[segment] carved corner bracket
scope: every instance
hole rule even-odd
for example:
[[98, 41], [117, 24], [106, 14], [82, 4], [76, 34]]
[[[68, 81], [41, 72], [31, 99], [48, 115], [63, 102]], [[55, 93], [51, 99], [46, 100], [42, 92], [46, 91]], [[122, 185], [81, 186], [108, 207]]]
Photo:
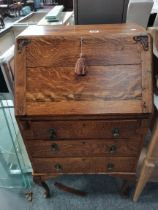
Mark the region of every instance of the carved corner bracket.
[[140, 42], [143, 47], [145, 51], [148, 51], [149, 47], [148, 39], [148, 35], [138, 35], [140, 36], [135, 36], [133, 37], [134, 41], [139, 42]]
[[27, 39], [19, 39], [17, 42], [17, 47], [18, 53], [21, 53], [24, 47], [31, 43], [31, 40]]

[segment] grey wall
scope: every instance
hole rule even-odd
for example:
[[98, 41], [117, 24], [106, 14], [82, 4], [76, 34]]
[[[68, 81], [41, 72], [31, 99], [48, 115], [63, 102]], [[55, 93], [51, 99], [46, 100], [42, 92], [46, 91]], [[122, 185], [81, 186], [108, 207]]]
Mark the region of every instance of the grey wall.
[[120, 23], [125, 22], [126, 17], [126, 13], [129, 0], [74, 0], [75, 23], [76, 24], [97, 24], [116, 23]]

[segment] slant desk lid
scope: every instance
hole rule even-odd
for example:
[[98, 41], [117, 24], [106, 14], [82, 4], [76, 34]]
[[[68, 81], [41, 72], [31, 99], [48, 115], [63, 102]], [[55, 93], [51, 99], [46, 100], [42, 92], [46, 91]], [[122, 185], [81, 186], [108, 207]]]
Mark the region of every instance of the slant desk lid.
[[[152, 50], [150, 36], [142, 28], [132, 24], [116, 24], [112, 25], [65, 26], [51, 27], [47, 27], [37, 26], [29, 27], [16, 39], [15, 74], [15, 110], [17, 116], [41, 116], [72, 115], [105, 115], [128, 114], [147, 114], [152, 112]], [[75, 66], [80, 56], [81, 51], [86, 62], [86, 74], [83, 76], [75, 74]]]

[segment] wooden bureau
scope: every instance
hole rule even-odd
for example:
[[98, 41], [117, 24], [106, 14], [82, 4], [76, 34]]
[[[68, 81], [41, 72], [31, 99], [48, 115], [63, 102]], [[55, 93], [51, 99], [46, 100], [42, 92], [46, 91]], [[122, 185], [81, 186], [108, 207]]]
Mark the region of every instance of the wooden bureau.
[[[98, 25], [45, 27], [37, 26], [29, 27], [17, 38], [16, 43], [15, 72], [15, 108], [16, 116], [33, 168], [33, 175], [34, 181], [45, 188], [47, 198], [50, 194], [49, 189], [44, 181], [52, 177], [62, 174], [108, 174], [121, 177], [128, 180], [136, 180], [136, 168], [145, 135], [148, 128], [152, 112], [152, 49], [150, 37], [142, 28], [132, 24], [121, 24], [119, 25]], [[77, 72], [75, 67], [77, 62], [81, 63], [84, 59], [85, 66], [79, 65]]]

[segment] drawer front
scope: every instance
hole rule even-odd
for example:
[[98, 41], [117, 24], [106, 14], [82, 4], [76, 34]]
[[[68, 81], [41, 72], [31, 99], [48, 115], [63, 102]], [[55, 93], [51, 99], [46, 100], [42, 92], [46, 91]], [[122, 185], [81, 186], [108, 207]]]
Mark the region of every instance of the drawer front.
[[126, 138], [134, 136], [137, 134], [137, 129], [139, 128], [140, 122], [136, 120], [132, 120], [112, 121], [108, 121], [98, 120], [94, 121], [90, 120], [82, 120], [84, 121], [78, 120], [80, 121], [29, 121], [31, 122], [25, 121], [21, 121], [20, 124], [25, 138], [30, 139], [44, 139], [48, 140], [65, 139], [71, 140], [70, 139], [92, 139], [103, 138], [101, 139], [110, 138]]
[[95, 158], [34, 158], [32, 163], [33, 165], [33, 169], [34, 173], [51, 173], [55, 174], [70, 173], [80, 173], [78, 174], [87, 173], [103, 173], [124, 172], [135, 172], [136, 168], [136, 158], [128, 157], [129, 158], [121, 157], [114, 157], [110, 158], [102, 157], [97, 157]]
[[27, 147], [32, 157], [39, 157], [43, 158], [48, 157], [77, 157], [98, 156], [136, 156], [138, 153], [140, 146], [140, 138], [138, 138], [134, 140], [136, 141], [130, 140], [121, 140], [123, 139], [115, 140], [92, 140], [84, 141], [86, 140], [70, 141], [53, 141], [55, 142], [49, 141], [27, 141]]

